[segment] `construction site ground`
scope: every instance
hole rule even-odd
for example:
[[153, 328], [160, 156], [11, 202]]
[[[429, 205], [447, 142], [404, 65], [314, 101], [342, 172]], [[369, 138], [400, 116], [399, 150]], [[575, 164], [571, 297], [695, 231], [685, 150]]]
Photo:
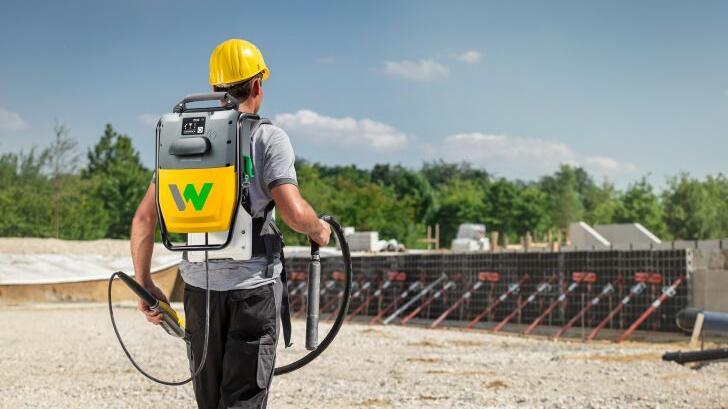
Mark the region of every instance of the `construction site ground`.
[[[483, 328], [469, 332], [456, 328], [431, 330], [418, 326], [373, 326], [359, 322], [346, 324], [329, 350], [312, 364], [296, 372], [275, 378], [269, 402], [270, 408], [473, 408], [728, 408], [728, 363], [713, 363], [697, 369], [660, 361], [663, 352], [687, 348], [688, 336], [645, 333], [636, 333], [638, 341], [617, 344], [604, 340], [585, 343], [574, 337], [555, 342], [544, 336], [553, 329], [546, 328], [528, 338], [517, 335], [518, 327], [507, 327], [504, 334], [492, 334]], [[65, 304], [0, 306], [0, 408], [195, 408], [192, 387], [168, 387], [155, 384], [138, 374], [124, 356], [113, 335], [106, 306], [102, 304]], [[177, 380], [188, 374], [185, 344], [149, 324], [130, 304], [117, 307], [116, 313], [121, 331], [136, 359], [156, 375]], [[279, 346], [279, 364], [289, 362], [303, 353], [303, 321], [294, 321], [294, 347], [286, 351]], [[606, 331], [605, 337], [616, 335]]]

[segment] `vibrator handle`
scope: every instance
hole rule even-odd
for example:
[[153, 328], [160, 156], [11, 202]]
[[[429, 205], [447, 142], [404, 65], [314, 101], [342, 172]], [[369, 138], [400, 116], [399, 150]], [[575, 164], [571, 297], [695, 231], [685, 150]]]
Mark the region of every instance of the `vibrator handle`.
[[131, 290], [145, 303], [151, 308], [154, 309], [158, 308], [160, 302], [153, 295], [139, 284], [132, 278], [128, 275], [122, 272], [116, 272], [117, 276], [125, 283], [127, 287]]
[[318, 335], [319, 313], [321, 269], [319, 249], [319, 245], [312, 241], [311, 244], [311, 258], [309, 266], [308, 282], [307, 307], [306, 336], [306, 349], [310, 351], [315, 350], [318, 346]]
[[159, 300], [127, 274], [119, 271], [113, 274], [122, 280], [132, 292], [133, 292], [145, 303], [149, 306], [151, 310], [162, 313], [162, 320], [161, 327], [170, 335], [182, 338], [185, 338], [184, 322], [169, 304]]

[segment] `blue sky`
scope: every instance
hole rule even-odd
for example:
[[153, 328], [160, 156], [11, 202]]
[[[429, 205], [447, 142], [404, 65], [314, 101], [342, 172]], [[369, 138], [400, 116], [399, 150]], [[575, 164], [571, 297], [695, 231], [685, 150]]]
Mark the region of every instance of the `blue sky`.
[[83, 148], [95, 143], [107, 121], [133, 138], [146, 164], [152, 166], [153, 122], [183, 95], [207, 90], [207, 65], [210, 52], [217, 43], [231, 37], [248, 38], [260, 47], [273, 74], [265, 84], [264, 114], [288, 131], [298, 156], [327, 163], [354, 163], [366, 167], [381, 161], [416, 166], [429, 159], [467, 160], [496, 174], [529, 180], [554, 170], [560, 162], [583, 165], [599, 179], [606, 177], [622, 186], [648, 173], [658, 185], [669, 175], [686, 170], [697, 176], [726, 172], [728, 145], [728, 2], [615, 1], [611, 2], [430, 2], [426, 1], [257, 3], [132, 0], [122, 2], [84, 1], [51, 2], [19, 1], [3, 5], [3, 23], [0, 28], [0, 151], [15, 151], [50, 142], [54, 118], [67, 122]]

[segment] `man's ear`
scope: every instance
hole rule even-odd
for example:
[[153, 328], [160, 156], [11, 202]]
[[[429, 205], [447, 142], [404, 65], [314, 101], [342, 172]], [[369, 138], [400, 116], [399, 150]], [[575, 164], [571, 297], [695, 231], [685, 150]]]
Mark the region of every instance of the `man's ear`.
[[251, 96], [256, 97], [262, 92], [262, 79], [258, 77], [254, 79], [252, 84], [251, 91]]

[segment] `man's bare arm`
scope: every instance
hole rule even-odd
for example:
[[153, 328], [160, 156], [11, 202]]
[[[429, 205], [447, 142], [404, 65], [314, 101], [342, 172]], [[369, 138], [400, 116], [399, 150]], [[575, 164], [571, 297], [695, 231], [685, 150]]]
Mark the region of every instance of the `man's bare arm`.
[[330, 236], [330, 226], [325, 222], [319, 219], [315, 212], [308, 202], [302, 197], [297, 186], [292, 184], [282, 184], [272, 188], [271, 192], [277, 209], [284, 222], [295, 231], [305, 234], [312, 240], [322, 246], [328, 245]]
[[150, 267], [153, 250], [155, 229], [157, 221], [156, 205], [155, 200], [155, 184], [150, 184], [149, 188], [139, 204], [132, 221], [131, 234], [131, 251], [135, 273], [135, 278], [142, 286], [151, 282]]
[[[154, 244], [155, 232], [157, 217], [155, 197], [155, 184], [150, 184], [149, 188], [139, 204], [132, 221], [130, 246], [135, 273], [135, 280], [148, 290], [156, 297], [164, 302], [168, 302], [166, 297], [158, 287], [153, 283], [150, 270]], [[148, 321], [157, 324], [161, 323], [161, 315], [149, 309], [147, 305], [139, 300], [139, 308], [146, 316]]]

